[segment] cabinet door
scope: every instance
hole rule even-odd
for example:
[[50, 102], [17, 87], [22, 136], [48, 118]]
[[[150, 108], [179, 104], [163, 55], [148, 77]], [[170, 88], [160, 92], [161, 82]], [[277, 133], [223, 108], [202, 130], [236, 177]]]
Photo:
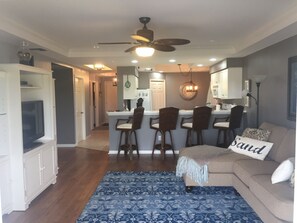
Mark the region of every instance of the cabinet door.
[[219, 95], [220, 93], [219, 97], [223, 99], [226, 98], [228, 98], [228, 87], [229, 89], [228, 80], [228, 70], [223, 70], [221, 71], [220, 72], [220, 86]]
[[41, 186], [42, 185], [41, 172], [41, 154], [39, 153], [35, 153], [25, 158], [24, 162], [25, 168], [24, 173], [25, 171], [25, 181], [26, 187], [25, 185], [26, 195], [26, 199], [30, 200], [38, 194]]
[[9, 163], [7, 159], [6, 161], [0, 162], [0, 184], [1, 198], [2, 214], [6, 214], [10, 212], [11, 210], [11, 194], [10, 187], [11, 189], [10, 180], [10, 174]]
[[54, 151], [54, 147], [53, 145], [49, 145], [49, 146], [43, 149], [42, 152], [42, 182], [43, 184], [47, 184], [52, 181], [52, 180], [55, 176], [55, 168]]
[[211, 74], [211, 86], [215, 86], [219, 84], [219, 72], [218, 72]]

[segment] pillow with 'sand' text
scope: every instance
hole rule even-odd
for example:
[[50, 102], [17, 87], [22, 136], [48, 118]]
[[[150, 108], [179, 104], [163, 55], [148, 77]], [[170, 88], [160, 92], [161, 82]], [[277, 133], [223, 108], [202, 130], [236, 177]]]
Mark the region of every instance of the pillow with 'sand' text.
[[230, 149], [235, 152], [241, 154], [257, 159], [262, 160], [264, 160], [267, 155], [271, 149], [273, 145], [273, 143], [264, 141], [257, 140], [245, 137], [240, 136], [236, 136], [236, 137], [232, 143], [230, 144], [229, 149]]

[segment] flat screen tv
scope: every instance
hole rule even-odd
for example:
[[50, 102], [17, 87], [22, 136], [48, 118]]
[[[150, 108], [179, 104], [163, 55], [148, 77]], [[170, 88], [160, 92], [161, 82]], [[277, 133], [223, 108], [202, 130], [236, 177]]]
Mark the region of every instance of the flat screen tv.
[[23, 145], [24, 149], [28, 149], [36, 147], [37, 144], [36, 140], [44, 136], [44, 116], [43, 101], [39, 100], [37, 101], [28, 101], [22, 102], [22, 119], [23, 141]]

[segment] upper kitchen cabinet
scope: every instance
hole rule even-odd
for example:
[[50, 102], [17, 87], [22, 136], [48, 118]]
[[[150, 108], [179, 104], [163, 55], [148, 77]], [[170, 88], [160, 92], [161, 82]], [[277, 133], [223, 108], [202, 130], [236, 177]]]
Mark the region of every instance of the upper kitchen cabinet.
[[[242, 98], [242, 67], [229, 67], [231, 62], [229, 61], [235, 62], [232, 60], [224, 60], [216, 65], [210, 70], [214, 72], [211, 75], [211, 88], [213, 95], [214, 98], [227, 99], [238, 99]], [[237, 66], [241, 65], [239, 62], [242, 60], [235, 60]]]
[[220, 73], [220, 80], [219, 89], [218, 94], [219, 92], [219, 98], [224, 99], [237, 99], [242, 98], [242, 68], [227, 68], [229, 69], [222, 70]]

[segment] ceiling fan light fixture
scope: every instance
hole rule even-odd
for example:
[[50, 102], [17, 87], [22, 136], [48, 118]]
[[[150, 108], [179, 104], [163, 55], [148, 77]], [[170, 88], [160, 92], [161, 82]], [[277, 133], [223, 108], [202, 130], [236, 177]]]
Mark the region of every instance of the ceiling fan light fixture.
[[146, 42], [150, 42], [151, 41], [147, 38], [139, 35], [131, 35], [131, 38], [138, 41]]
[[141, 47], [137, 47], [136, 50], [135, 49], [137, 55], [141, 57], [150, 57], [154, 54], [155, 50], [154, 48], [145, 46], [139, 46]]
[[106, 66], [103, 64], [99, 64], [95, 63], [97, 64], [86, 64], [84, 65], [91, 69], [98, 71], [108, 71], [112, 70], [110, 67]]

